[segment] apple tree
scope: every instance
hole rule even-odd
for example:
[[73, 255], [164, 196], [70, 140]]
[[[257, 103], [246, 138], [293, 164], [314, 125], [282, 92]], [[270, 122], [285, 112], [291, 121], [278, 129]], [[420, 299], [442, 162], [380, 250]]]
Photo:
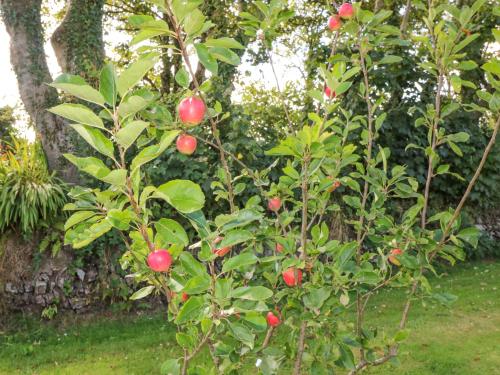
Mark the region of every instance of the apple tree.
[[[427, 278], [437, 260], [455, 261], [463, 258], [462, 246], [477, 241], [477, 230], [461, 226], [460, 213], [494, 143], [499, 124], [499, 61], [492, 61], [483, 66], [494, 92], [478, 91], [485, 107], [460, 102], [460, 87], [474, 85], [457, 78], [456, 70], [479, 69], [460, 51], [475, 39], [474, 21], [484, 1], [460, 9], [451, 4], [415, 4], [426, 13], [427, 30], [416, 30], [406, 40], [399, 29], [383, 23], [392, 13], [385, 9], [375, 13], [363, 9], [359, 3], [340, 5], [325, 26], [325, 38], [332, 38], [331, 57], [318, 68], [323, 80], [316, 90], [306, 92], [318, 106], [297, 131], [291, 127], [267, 154], [277, 161], [264, 170], [253, 170], [225, 149], [220, 139], [220, 121], [230, 116], [217, 101], [210, 108], [211, 78], [200, 81], [191, 63], [194, 54], [214, 78], [221, 64], [239, 65], [240, 43], [228, 37], [199, 39], [214, 26], [199, 10], [199, 0], [153, 0], [151, 5], [162, 11], [169, 22], [149, 16], [134, 15], [133, 24], [139, 31], [131, 44], [163, 36], [177, 39], [177, 45], [139, 46], [137, 60], [121, 73], [109, 64], [102, 71], [98, 91], [79, 77], [64, 74], [51, 85], [90, 104], [61, 104], [50, 111], [69, 120], [73, 129], [103, 157], [66, 156], [78, 169], [105, 183], [106, 189], [73, 188], [67, 210], [74, 212], [66, 224], [66, 242], [78, 250], [112, 229], [121, 232], [125, 249], [120, 262], [137, 283], [145, 285], [131, 297], [137, 299], [159, 292], [168, 300], [168, 319], [175, 326], [179, 357], [167, 358], [161, 369], [165, 374], [209, 373], [238, 373], [244, 363], [252, 361], [265, 375], [293, 365], [293, 373], [330, 373], [341, 367], [354, 375], [368, 367], [396, 361], [399, 345], [409, 334], [405, 327], [413, 299], [433, 297], [445, 302], [450, 296], [433, 293]], [[415, 125], [428, 128], [428, 146], [415, 146], [427, 157], [427, 179], [423, 186], [407, 174], [404, 164], [388, 168], [391, 148], [376, 141], [387, 114], [381, 109], [388, 96], [370, 85], [370, 73], [386, 64], [396, 64], [404, 58], [410, 59], [436, 78], [436, 102], [414, 107], [421, 114]], [[456, 172], [440, 162], [438, 150], [445, 146], [461, 157], [460, 143], [467, 142], [468, 133], [450, 133], [441, 126], [445, 117], [462, 108], [478, 111], [494, 126], [493, 135], [467, 191], [455, 209], [432, 213], [429, 207], [430, 189], [434, 176]], [[210, 218], [203, 213], [206, 198], [197, 182], [173, 179], [159, 186], [149, 186], [142, 166], [153, 161], [176, 142], [177, 150], [186, 155], [195, 154], [198, 141], [206, 142], [220, 153], [220, 178], [212, 184], [216, 199], [228, 201], [229, 211]], [[144, 75], [155, 67], [162, 53], [181, 55], [185, 66], [174, 77], [183, 89], [176, 116], [170, 115], [155, 93], [138, 85]], [[380, 336], [378, 329], [369, 329], [363, 319], [372, 295], [382, 288], [408, 288], [408, 299], [396, 330], [389, 336]], [[285, 1], [273, 0], [268, 4], [255, 0], [255, 13], [241, 12], [241, 25], [245, 33], [270, 47], [277, 38], [280, 24], [294, 15]], [[352, 234], [348, 240], [333, 237], [325, 218], [342, 210], [347, 217]], [[395, 45], [417, 43], [429, 50], [432, 61], [418, 61], [417, 56], [399, 56], [389, 53]], [[363, 100], [366, 108], [355, 114], [343, 107], [343, 95], [353, 89]], [[180, 219], [156, 216], [151, 209], [152, 200], [161, 200], [176, 210]], [[213, 363], [192, 367], [193, 359], [207, 347]], [[260, 192], [240, 205], [237, 198], [250, 183]], [[274, 183], [267, 174], [279, 164], [282, 174]], [[210, 134], [202, 136], [192, 131], [204, 121]], [[285, 345], [279, 343], [280, 332], [287, 336]], [[189, 237], [186, 223], [197, 235]], [[355, 324], [350, 324], [350, 312], [355, 313]], [[346, 53], [336, 52], [342, 42]]]

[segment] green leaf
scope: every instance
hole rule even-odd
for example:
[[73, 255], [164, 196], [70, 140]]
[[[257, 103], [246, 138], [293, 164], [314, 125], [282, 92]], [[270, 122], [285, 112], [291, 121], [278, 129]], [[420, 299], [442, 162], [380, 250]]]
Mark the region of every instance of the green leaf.
[[197, 320], [201, 313], [202, 313], [202, 309], [204, 302], [202, 297], [195, 296], [191, 296], [184, 304], [181, 308], [174, 322], [178, 325], [185, 323], [189, 321]]
[[377, 63], [380, 64], [391, 64], [398, 63], [402, 61], [402, 59], [400, 56], [390, 55], [386, 55]]
[[500, 61], [496, 60], [491, 60], [483, 65], [482, 68], [482, 69], [486, 71], [494, 74], [500, 77]]
[[[241, 267], [255, 264], [259, 260], [253, 253], [247, 252], [243, 252], [238, 255], [228, 259], [223, 265], [222, 272], [226, 273], [234, 269]], [[225, 247], [223, 244], [221, 247]]]
[[130, 226], [130, 222], [134, 219], [134, 214], [129, 210], [124, 210], [124, 211], [117, 209], [112, 209], [108, 211], [107, 218], [111, 225], [119, 230], [124, 231], [128, 230]]
[[110, 169], [104, 164], [102, 160], [94, 157], [88, 157], [82, 158], [69, 154], [64, 154], [64, 157], [73, 164], [80, 170], [89, 174], [94, 177], [100, 179], [106, 176], [110, 173]]
[[106, 64], [102, 70], [100, 76], [100, 85], [99, 90], [102, 95], [110, 106], [115, 107], [117, 99], [117, 78], [115, 68], [113, 64]]
[[155, 196], [163, 199], [181, 213], [191, 213], [202, 209], [205, 202], [205, 197], [199, 185], [189, 180], [172, 180], [158, 188]]
[[118, 113], [120, 117], [125, 118], [133, 115], [149, 106], [151, 102], [137, 95], [129, 96], [125, 101], [121, 103], [118, 109]]
[[172, 9], [173, 13], [179, 22], [182, 22], [187, 15], [194, 10], [200, 5], [203, 3], [203, 0], [173, 0], [172, 3]]
[[179, 360], [177, 359], [169, 359], [162, 364], [161, 367], [160, 371], [161, 375], [180, 375], [180, 367]]
[[265, 331], [267, 327], [267, 323], [265, 318], [261, 315], [261, 313], [255, 311], [251, 311], [251, 312], [246, 313], [243, 319], [250, 324], [251, 327], [259, 331]]
[[196, 43], [194, 45], [197, 52], [198, 57], [203, 66], [212, 73], [212, 74], [217, 75], [218, 71], [218, 65], [216, 60], [210, 53], [208, 49], [204, 44]]
[[136, 300], [144, 298], [151, 294], [154, 291], [155, 287], [153, 286], [146, 286], [135, 292], [130, 298], [130, 300]]
[[142, 121], [134, 121], [129, 123], [124, 127], [117, 132], [116, 137], [116, 142], [120, 145], [125, 148], [125, 150], [129, 148], [136, 140], [139, 136], [149, 125], [149, 123]]
[[148, 71], [152, 69], [159, 59], [158, 54], [151, 54], [143, 57], [133, 63], [120, 75], [118, 79], [117, 84], [118, 91], [123, 98], [130, 89], [134, 87], [147, 73]]
[[76, 104], [62, 104], [52, 108], [48, 110], [55, 114], [77, 123], [87, 125], [98, 128], [104, 129], [104, 125], [101, 119], [97, 115], [84, 105]]
[[221, 243], [220, 246], [221, 248], [231, 246], [233, 246], [237, 244], [246, 242], [250, 240], [254, 237], [252, 233], [246, 230], [240, 229], [238, 230], [233, 230], [225, 234], [224, 238]]
[[105, 136], [101, 131], [96, 128], [84, 125], [78, 124], [71, 124], [70, 126], [76, 131], [78, 132], [80, 136], [96, 150], [104, 155], [114, 159], [114, 147], [112, 141]]
[[457, 143], [461, 143], [468, 142], [470, 138], [470, 136], [468, 133], [464, 132], [457, 132], [459, 133], [450, 134], [447, 136], [450, 141]]
[[188, 13], [185, 18], [183, 23], [184, 29], [188, 36], [195, 34], [201, 30], [205, 22], [206, 18], [200, 10], [196, 9]]
[[88, 85], [79, 85], [67, 83], [53, 83], [49, 86], [55, 87], [53, 88], [59, 89], [71, 95], [83, 100], [103, 106], [105, 105], [105, 100], [101, 93]]
[[463, 229], [457, 234], [457, 237], [465, 241], [471, 245], [475, 248], [478, 246], [478, 242], [480, 233], [479, 229], [475, 227], [471, 227]]
[[229, 49], [228, 48], [220, 47], [212, 47], [209, 51], [212, 56], [216, 59], [231, 65], [239, 65], [240, 63], [240, 59], [238, 55]]
[[155, 240], [155, 243], [164, 245], [160, 247], [165, 247], [166, 244], [173, 244], [185, 247], [189, 244], [189, 240], [185, 230], [179, 223], [171, 219], [162, 218], [155, 224], [155, 228], [157, 233]]
[[221, 37], [223, 38], [215, 39], [208, 39], [203, 43], [208, 47], [220, 47], [234, 49], [245, 49], [245, 47], [241, 44], [232, 38], [226, 37]]
[[144, 164], [156, 158], [162, 154], [171, 143], [172, 143], [179, 133], [179, 131], [175, 130], [165, 132], [162, 137], [159, 144], [149, 146], [143, 149], [133, 160], [131, 166], [132, 171], [135, 172], [135, 170]]
[[460, 77], [456, 75], [452, 75], [450, 81], [451, 84], [453, 89], [456, 93], [461, 93], [462, 81]]
[[185, 272], [192, 276], [204, 275], [208, 274], [207, 273], [205, 266], [196, 260], [191, 253], [187, 252], [182, 252], [179, 258], [180, 261], [183, 268]]
[[228, 322], [229, 325], [234, 337], [239, 341], [246, 345], [247, 346], [251, 349], [253, 349], [254, 345], [254, 336], [248, 328], [242, 324], [236, 323], [232, 323]]
[[175, 78], [176, 82], [182, 87], [187, 88], [189, 87], [190, 79], [188, 72], [183, 68], [185, 67], [181, 67], [177, 73], [176, 72]]
[[193, 295], [202, 293], [206, 291], [210, 288], [210, 284], [211, 280], [207, 273], [203, 275], [198, 275], [188, 280], [188, 281], [184, 286], [183, 291], [189, 295]]
[[93, 211], [78, 211], [69, 217], [64, 226], [64, 229], [67, 230], [72, 227], [90, 218], [95, 216], [97, 213]]
[[270, 289], [262, 286], [247, 286], [245, 287], [241, 287], [237, 288], [232, 291], [232, 298], [254, 301], [263, 301], [272, 297], [273, 293]]
[[312, 289], [303, 297], [303, 301], [305, 306], [311, 309], [320, 309], [323, 305], [326, 300], [330, 297], [331, 291], [329, 288], [324, 287], [322, 288]]
[[117, 186], [125, 186], [126, 184], [127, 170], [123, 169], [115, 169], [117, 170], [112, 170], [109, 174], [101, 178], [101, 180], [112, 185]]

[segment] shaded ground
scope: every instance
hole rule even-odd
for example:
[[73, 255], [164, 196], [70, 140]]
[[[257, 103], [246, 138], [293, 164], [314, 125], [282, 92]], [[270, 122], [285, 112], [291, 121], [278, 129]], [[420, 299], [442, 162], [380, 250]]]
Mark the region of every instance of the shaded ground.
[[[129, 375], [158, 374], [162, 361], [172, 357], [175, 342], [172, 329], [160, 314], [151, 316], [90, 317], [63, 317], [49, 324], [30, 319], [17, 319], [15, 331], [0, 332], [0, 374], [92, 375], [125, 374]], [[402, 346], [400, 358], [401, 365], [398, 369], [390, 365], [364, 372], [368, 374], [434, 375], [491, 375], [500, 374], [500, 262], [463, 265], [450, 271], [448, 275], [440, 279], [433, 279], [432, 283], [436, 290], [450, 292], [460, 297], [451, 310], [434, 304], [416, 304], [412, 310], [408, 327], [411, 331], [411, 338]], [[393, 326], [398, 321], [404, 298], [403, 291], [388, 290], [375, 297], [373, 307], [368, 311], [367, 322], [374, 325]], [[241, 373], [256, 374], [255, 368]]]

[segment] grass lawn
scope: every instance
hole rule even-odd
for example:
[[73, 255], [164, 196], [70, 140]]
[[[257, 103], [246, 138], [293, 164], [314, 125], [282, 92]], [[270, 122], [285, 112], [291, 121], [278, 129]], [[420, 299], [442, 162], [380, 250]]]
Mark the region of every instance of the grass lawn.
[[[18, 320], [14, 331], [0, 332], [0, 375], [29, 374], [60, 375], [158, 374], [161, 363], [172, 356], [175, 343], [173, 328], [166, 323], [160, 314], [152, 316], [87, 317], [67, 316], [58, 317], [55, 322], [44, 323], [28, 318]], [[369, 370], [365, 374], [440, 375], [491, 375], [500, 374], [500, 262], [467, 264], [450, 270], [446, 277], [431, 280], [435, 289], [452, 293], [460, 297], [451, 309], [433, 304], [416, 304], [411, 312], [408, 327], [411, 331], [411, 335], [401, 348], [401, 366], [396, 368], [391, 365]], [[404, 298], [403, 290], [383, 291], [373, 299], [373, 303], [367, 314], [367, 323], [392, 327], [398, 321]], [[254, 368], [247, 371], [242, 369], [241, 374], [257, 374]], [[198, 363], [203, 364], [203, 354]]]

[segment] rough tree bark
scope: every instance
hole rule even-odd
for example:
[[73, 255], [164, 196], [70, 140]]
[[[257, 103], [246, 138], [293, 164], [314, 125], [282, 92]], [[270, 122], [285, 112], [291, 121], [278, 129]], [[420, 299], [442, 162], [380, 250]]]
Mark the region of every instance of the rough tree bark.
[[58, 103], [58, 96], [56, 90], [46, 85], [46, 83], [53, 81], [47, 65], [44, 48], [44, 36], [41, 21], [41, 0], [0, 0], [2, 16], [11, 40], [10, 46], [11, 62], [17, 78], [20, 95], [26, 110], [34, 124], [38, 136], [45, 151], [50, 169], [60, 171], [63, 178], [68, 181], [74, 181], [76, 176], [75, 170], [68, 167], [62, 157], [63, 153], [72, 151], [71, 138], [63, 120], [46, 111]]
[[[68, 182], [77, 182], [77, 171], [63, 159], [62, 154], [74, 151], [73, 136], [63, 120], [48, 112], [47, 109], [58, 104], [58, 92], [45, 84], [53, 81], [48, 68], [44, 47], [44, 32], [41, 20], [41, 0], [0, 0], [2, 16], [11, 40], [11, 62], [16, 74], [21, 98], [30, 117], [46, 154], [50, 170], [57, 170], [61, 177]], [[92, 81], [104, 61], [104, 47], [102, 21], [104, 0], [68, 0], [66, 16], [51, 39], [59, 63], [63, 72], [81, 75]]]
[[103, 12], [104, 0], [68, 0], [67, 5], [67, 10], [64, 19], [51, 37], [51, 43], [56, 55], [59, 64], [63, 72], [83, 76], [91, 81], [97, 77], [104, 61], [105, 54], [104, 50], [103, 31]]

